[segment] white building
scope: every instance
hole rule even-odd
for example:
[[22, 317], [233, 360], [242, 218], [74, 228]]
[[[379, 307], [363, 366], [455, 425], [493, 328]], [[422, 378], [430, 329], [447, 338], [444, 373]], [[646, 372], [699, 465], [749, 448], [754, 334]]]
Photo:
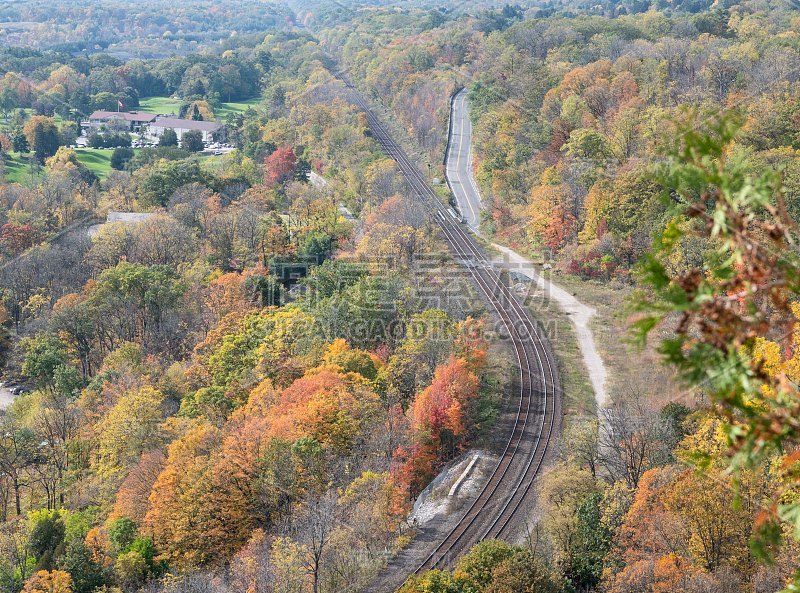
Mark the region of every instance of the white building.
[[150, 135], [159, 137], [168, 129], [174, 130], [179, 141], [181, 140], [183, 133], [193, 130], [198, 130], [202, 132], [203, 142], [210, 142], [224, 140], [225, 132], [225, 125], [218, 122], [199, 121], [169, 117], [163, 117], [159, 116], [155, 121], [149, 124], [148, 129]]
[[82, 124], [84, 128], [88, 129], [93, 128], [97, 129], [104, 126], [136, 133], [155, 120], [158, 117], [154, 114], [136, 111], [128, 112], [95, 111], [89, 117], [89, 121]]

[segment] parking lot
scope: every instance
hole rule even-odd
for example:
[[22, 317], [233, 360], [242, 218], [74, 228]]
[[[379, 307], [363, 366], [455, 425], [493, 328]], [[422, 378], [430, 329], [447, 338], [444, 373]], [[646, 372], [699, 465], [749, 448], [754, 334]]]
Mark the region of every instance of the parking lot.
[[13, 401], [18, 394], [30, 391], [27, 387], [21, 385], [15, 382], [9, 381], [0, 381], [0, 410], [7, 408]]
[[7, 408], [13, 401], [14, 396], [9, 389], [5, 388], [0, 388], [0, 410]]
[[[208, 156], [220, 156], [226, 154], [235, 148], [227, 143], [204, 143], [204, 149], [200, 154]], [[132, 149], [155, 148], [159, 146], [157, 139], [138, 139], [133, 141], [131, 145]], [[94, 148], [87, 146], [87, 136], [82, 136], [77, 138], [76, 142], [72, 147], [91, 150], [108, 151], [113, 151], [115, 148]]]

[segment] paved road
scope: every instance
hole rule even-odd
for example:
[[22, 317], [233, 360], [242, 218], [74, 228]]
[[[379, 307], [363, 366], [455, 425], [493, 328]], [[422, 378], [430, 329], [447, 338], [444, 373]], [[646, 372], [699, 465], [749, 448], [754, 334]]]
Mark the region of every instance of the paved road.
[[446, 163], [446, 173], [449, 184], [456, 198], [460, 212], [471, 229], [477, 230], [480, 220], [481, 199], [480, 194], [474, 179], [472, 169], [472, 125], [468, 114], [467, 93], [466, 89], [462, 89], [454, 98], [452, 104], [449, 148]]
[[[573, 295], [554, 284], [527, 259], [506, 247], [492, 244], [502, 254], [497, 264], [530, 277], [549, 298], [555, 301], [570, 317], [576, 332], [580, 350], [593, 387], [598, 413], [607, 403], [607, 372], [597, 347], [589, 323], [595, 313], [594, 309], [582, 303]], [[451, 113], [452, 123], [446, 170], [448, 182], [458, 202], [461, 213], [472, 230], [478, 233], [481, 198], [472, 170], [472, 126], [468, 114], [467, 92], [465, 88], [453, 97]]]

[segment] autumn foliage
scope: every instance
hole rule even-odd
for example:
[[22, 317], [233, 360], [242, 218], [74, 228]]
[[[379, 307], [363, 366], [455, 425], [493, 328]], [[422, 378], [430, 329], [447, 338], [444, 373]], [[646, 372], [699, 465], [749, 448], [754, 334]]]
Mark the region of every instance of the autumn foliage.
[[41, 233], [31, 226], [27, 224], [17, 224], [9, 222], [0, 227], [0, 246], [10, 254], [16, 255], [38, 243], [43, 239]]
[[272, 154], [265, 158], [265, 181], [271, 185], [284, 183], [290, 180], [294, 174], [297, 158], [293, 150], [290, 146], [284, 146], [276, 149]]
[[478, 378], [463, 358], [452, 358], [449, 362], [437, 368], [431, 384], [415, 397], [409, 409], [413, 446], [405, 455], [406, 461], [401, 472], [411, 492], [415, 492], [431, 478], [433, 473], [442, 461], [446, 461], [458, 452], [466, 431], [470, 428], [471, 416], [471, 404], [477, 399], [479, 384]]

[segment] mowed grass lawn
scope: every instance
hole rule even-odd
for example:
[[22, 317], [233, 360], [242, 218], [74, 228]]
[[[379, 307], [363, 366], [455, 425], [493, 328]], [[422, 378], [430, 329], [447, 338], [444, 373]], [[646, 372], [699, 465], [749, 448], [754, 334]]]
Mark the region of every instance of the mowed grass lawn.
[[[181, 105], [183, 101], [177, 99], [161, 96], [154, 96], [140, 99], [138, 110], [149, 113], [160, 114], [178, 113]], [[239, 102], [222, 103], [220, 107], [215, 110], [214, 114], [217, 121], [224, 121], [230, 113], [241, 113], [245, 111], [249, 108], [257, 105], [262, 101], [261, 96]]]
[[256, 106], [261, 103], [262, 99], [261, 97], [254, 98], [239, 102], [222, 103], [219, 108], [215, 110], [215, 118], [219, 121], [224, 121], [229, 114], [233, 114], [245, 112], [248, 108]]
[[162, 96], [154, 96], [140, 99], [138, 109], [136, 110], [156, 114], [178, 114], [180, 107], [183, 102], [180, 100]]
[[[2, 116], [0, 116], [0, 131], [6, 132], [10, 131], [10, 126], [7, 120], [2, 119]], [[59, 126], [64, 120], [60, 115], [56, 114], [53, 117], [54, 122]], [[33, 109], [29, 108], [22, 109], [25, 113], [28, 118], [35, 115]], [[15, 109], [9, 112], [9, 118], [11, 115], [12, 111], [15, 112], [19, 110]]]
[[[110, 162], [113, 149], [97, 149], [79, 148], [74, 150], [79, 161], [98, 176], [102, 180], [112, 171]], [[33, 157], [33, 153], [25, 155], [13, 152], [5, 158], [4, 164], [6, 181], [16, 183], [22, 183], [29, 174], [31, 160]]]
[[24, 155], [15, 152], [11, 152], [5, 156], [3, 163], [4, 165], [4, 177], [8, 182], [19, 183], [23, 182], [30, 169], [28, 158], [33, 155]]
[[99, 149], [79, 148], [74, 150], [79, 161], [98, 176], [102, 180], [112, 171], [110, 162], [113, 149]]

